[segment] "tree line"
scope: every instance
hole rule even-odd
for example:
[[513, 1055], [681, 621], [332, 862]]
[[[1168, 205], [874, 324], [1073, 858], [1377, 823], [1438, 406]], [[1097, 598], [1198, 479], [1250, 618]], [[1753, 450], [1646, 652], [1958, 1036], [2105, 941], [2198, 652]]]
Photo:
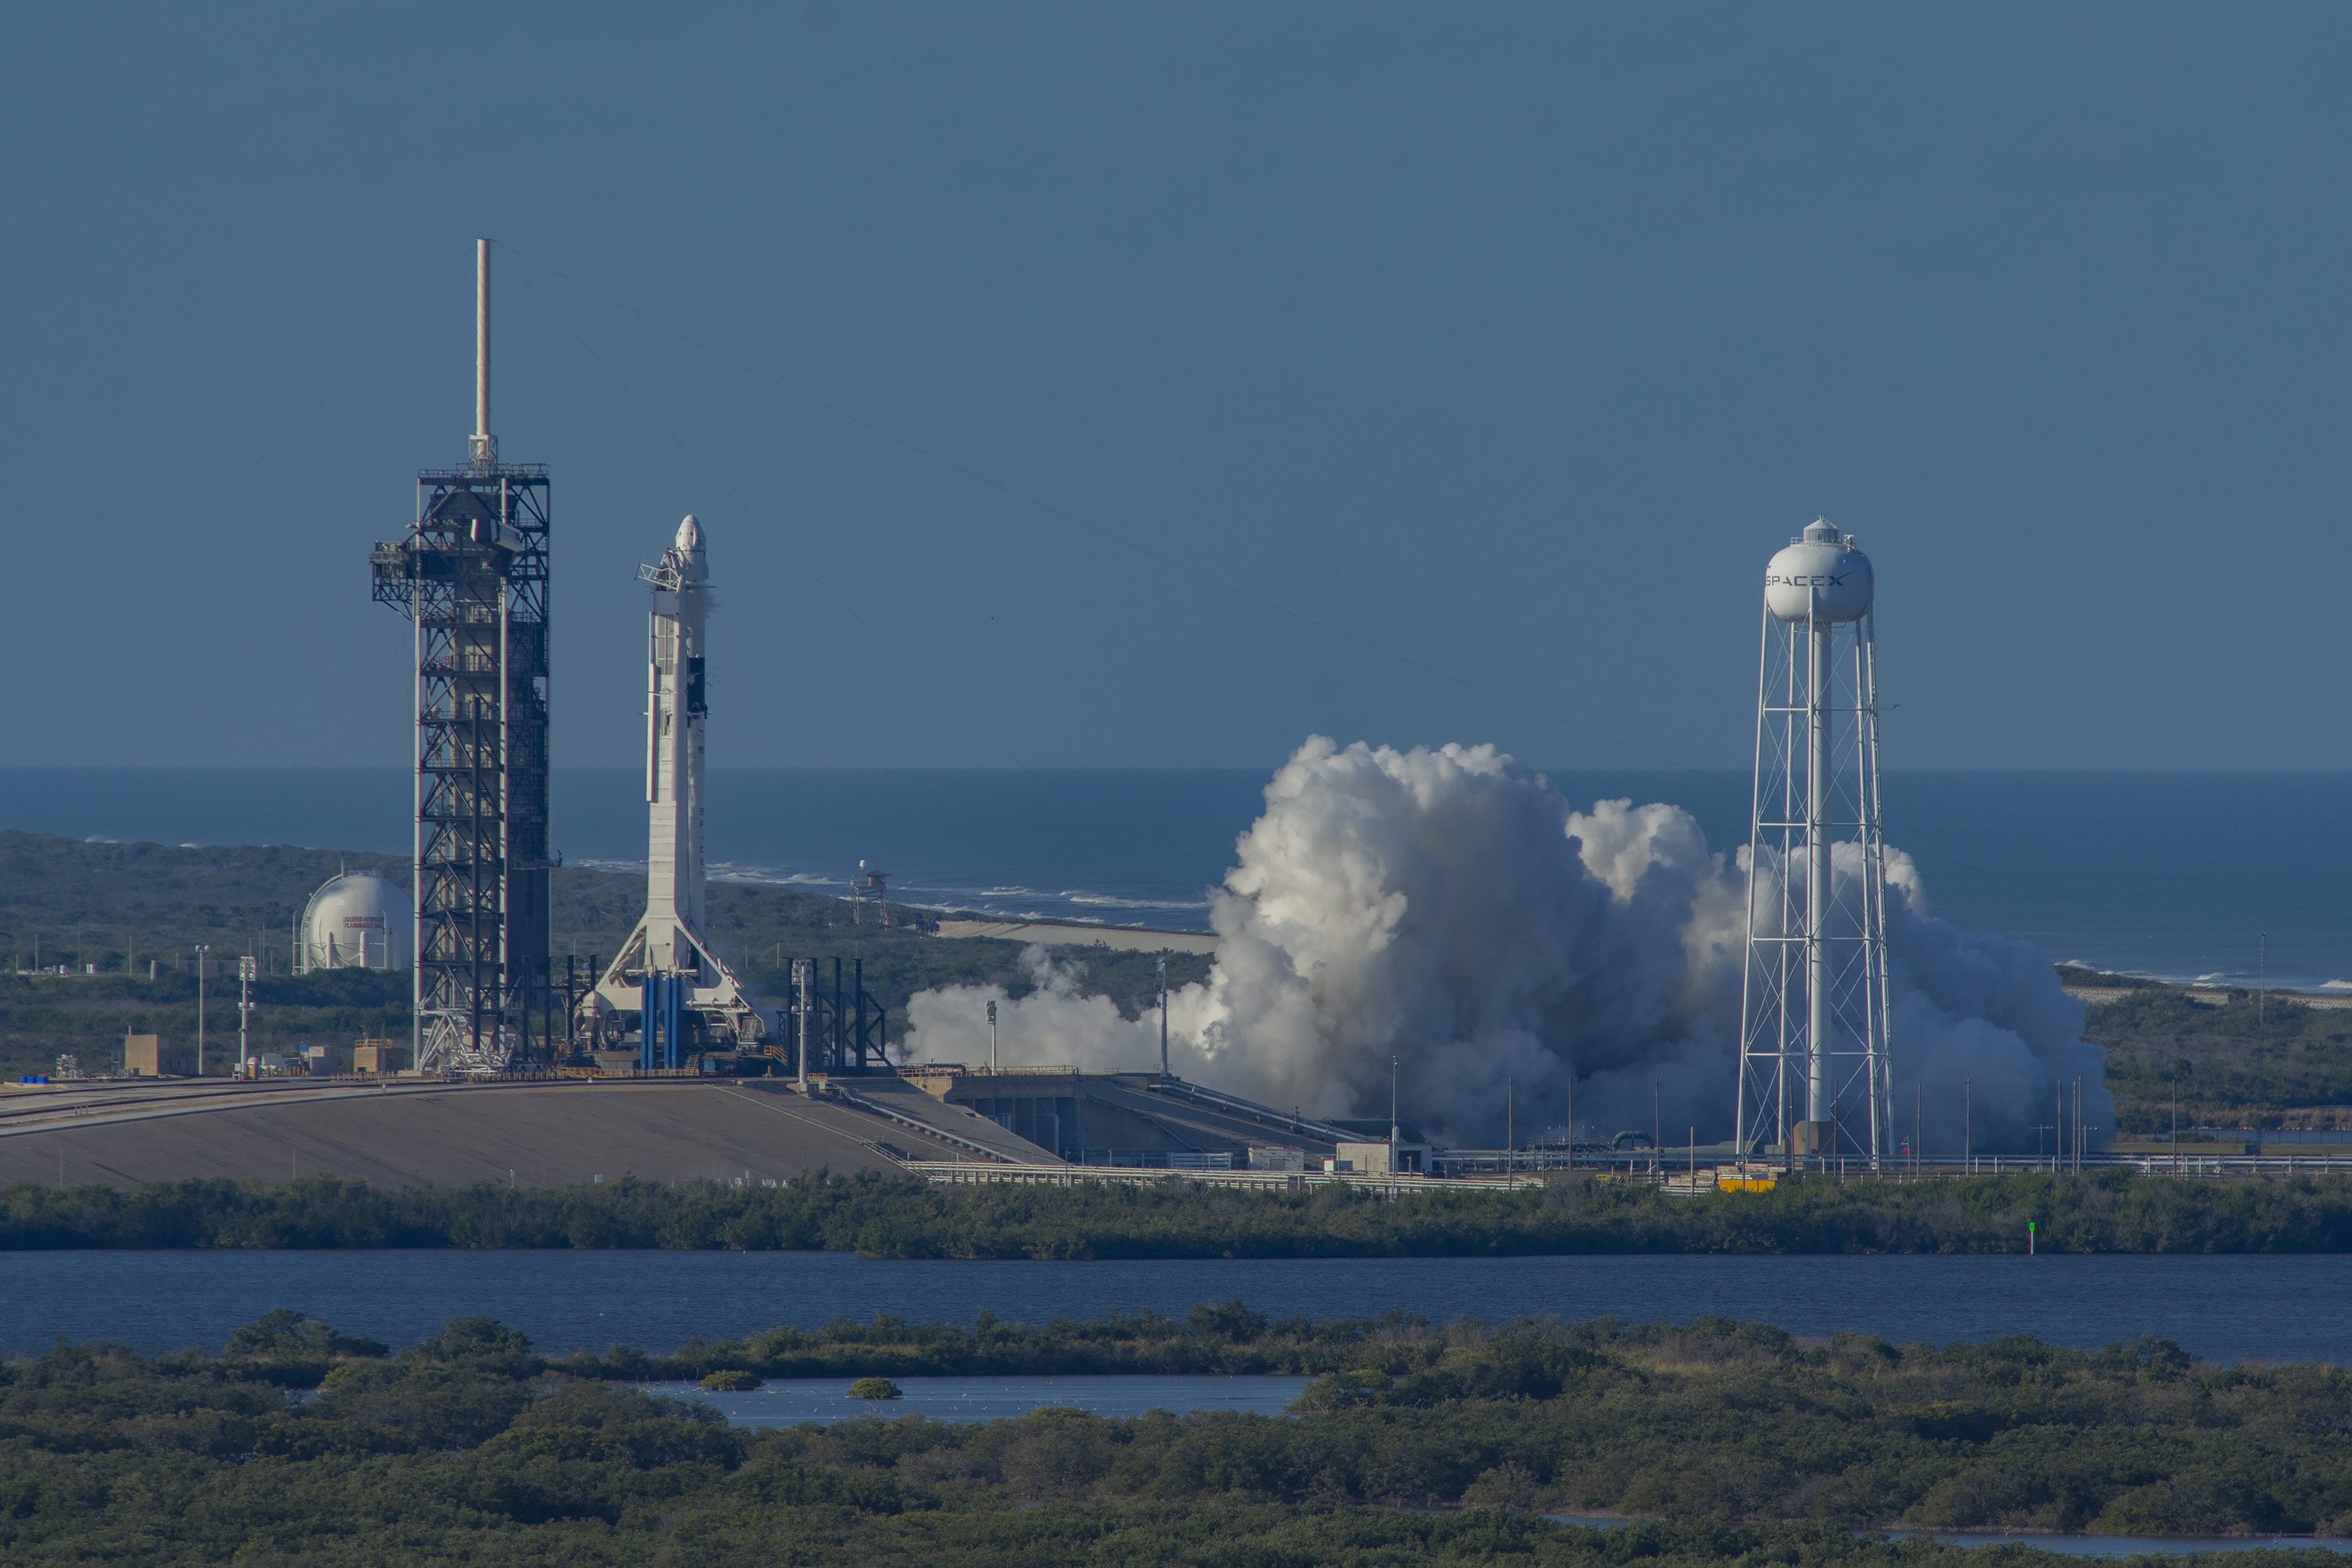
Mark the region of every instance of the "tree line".
[[1770, 1192], [1670, 1196], [1637, 1184], [1581, 1174], [1520, 1190], [1469, 1189], [1388, 1197], [1378, 1191], [1315, 1183], [1297, 1194], [1231, 1190], [1174, 1177], [1149, 1186], [1079, 1181], [1071, 1186], [940, 1185], [894, 1174], [813, 1173], [779, 1188], [629, 1180], [568, 1186], [381, 1189], [329, 1175], [275, 1184], [213, 1180], [65, 1187], [22, 1182], [0, 1189], [0, 1249], [77, 1247], [453, 1247], [845, 1250], [879, 1258], [1034, 1259], [1464, 1257], [1616, 1253], [2022, 1253], [2032, 1222], [2039, 1251], [2093, 1253], [2352, 1252], [2352, 1177], [2307, 1175], [2233, 1180], [2135, 1176], [2119, 1169], [2090, 1175], [2010, 1174], [1915, 1183], [1804, 1178]]
[[[1891, 1526], [2263, 1535], [2352, 1531], [2352, 1376], [2331, 1365], [2213, 1369], [2156, 1338], [2086, 1352], [2021, 1339], [1932, 1348], [1850, 1334], [1802, 1342], [1769, 1325], [1706, 1318], [1688, 1325], [1267, 1319], [1231, 1301], [1172, 1318], [916, 1328], [887, 1318], [649, 1356], [628, 1351], [550, 1361], [495, 1320], [463, 1317], [397, 1354], [286, 1309], [237, 1331], [225, 1347], [142, 1358], [115, 1344], [75, 1343], [0, 1366], [0, 1556], [13, 1563], [752, 1563], [1348, 1564], [1456, 1563], [1736, 1568], [2054, 1568], [2064, 1560], [2012, 1547], [1974, 1552], [1872, 1533]], [[765, 1431], [731, 1426], [707, 1405], [660, 1395], [635, 1380], [730, 1360], [768, 1368], [829, 1345], [831, 1376], [904, 1352], [982, 1354], [1019, 1346], [1045, 1370], [1080, 1371], [1113, 1347], [1157, 1346], [1172, 1362], [1323, 1368], [1287, 1415], [1155, 1412], [1124, 1420], [1059, 1408], [979, 1425], [879, 1415]], [[2234, 1568], [2315, 1568], [2333, 1556], [2310, 1551], [2230, 1560]], [[1546, 1512], [1620, 1515], [1621, 1528], [1573, 1528]]]

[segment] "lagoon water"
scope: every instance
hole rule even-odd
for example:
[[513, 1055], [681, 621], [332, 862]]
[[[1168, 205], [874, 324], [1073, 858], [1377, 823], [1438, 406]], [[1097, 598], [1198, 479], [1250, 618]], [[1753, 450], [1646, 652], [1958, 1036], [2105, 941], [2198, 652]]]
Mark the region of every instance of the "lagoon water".
[[451, 1315], [488, 1313], [527, 1333], [547, 1354], [621, 1342], [664, 1353], [694, 1335], [734, 1339], [784, 1323], [811, 1329], [838, 1316], [865, 1321], [878, 1313], [967, 1324], [983, 1309], [1011, 1322], [1151, 1310], [1180, 1317], [1194, 1303], [1239, 1298], [1261, 1312], [1316, 1317], [1418, 1312], [1435, 1321], [1533, 1315], [1685, 1321], [1705, 1313], [1772, 1322], [1803, 1336], [1857, 1330], [1898, 1342], [1979, 1341], [2022, 1333], [2087, 1348], [2158, 1333], [2215, 1363], [2323, 1359], [2352, 1364], [2352, 1257], [1592, 1257], [1484, 1259], [1117, 1261], [1084, 1263], [874, 1261], [845, 1254], [610, 1251], [77, 1251], [0, 1253], [0, 1356], [40, 1352], [58, 1337], [119, 1340], [148, 1353], [198, 1344], [218, 1349], [231, 1330], [276, 1307], [291, 1307], [396, 1346], [417, 1342]]
[[[2052, 958], [2175, 979], [2311, 987], [2352, 977], [2352, 840], [2338, 826], [2352, 812], [2352, 774], [1896, 773], [1886, 781], [1888, 838], [1917, 860], [1934, 912], [1967, 929], [2034, 940]], [[710, 853], [719, 875], [842, 891], [861, 857], [893, 873], [892, 889], [913, 902], [1022, 916], [1206, 930], [1206, 891], [1231, 865], [1234, 842], [1260, 812], [1266, 770], [714, 770], [709, 792]], [[0, 826], [86, 837], [205, 844], [279, 843], [406, 853], [411, 781], [402, 769], [0, 769]], [[555, 777], [556, 846], [572, 863], [625, 868], [642, 866], [644, 822], [638, 774], [626, 769], [563, 769]], [[1741, 773], [1559, 771], [1551, 775], [1571, 804], [1617, 796], [1676, 802], [1696, 815], [1717, 849], [1744, 837], [1748, 782]]]

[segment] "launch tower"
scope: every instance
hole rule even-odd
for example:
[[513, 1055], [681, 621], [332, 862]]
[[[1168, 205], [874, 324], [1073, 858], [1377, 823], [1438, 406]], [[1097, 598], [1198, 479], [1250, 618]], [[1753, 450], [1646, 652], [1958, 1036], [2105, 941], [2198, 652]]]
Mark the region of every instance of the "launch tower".
[[647, 910], [598, 984], [592, 1001], [599, 1018], [635, 1011], [640, 1017], [640, 1066], [646, 1070], [677, 1070], [697, 1048], [751, 1047], [766, 1034], [761, 1016], [751, 1004], [735, 976], [705, 935], [704, 791], [707, 708], [706, 620], [711, 603], [707, 554], [699, 521], [688, 514], [658, 563], [639, 567], [638, 578], [651, 586], [645, 784], [649, 822]]
[[1776, 1147], [1794, 1165], [1859, 1157], [1876, 1168], [1891, 1151], [1884, 841], [1881, 835], [1872, 567], [1852, 540], [1822, 519], [1770, 559], [1766, 574], [1761, 638], [1737, 1123], [1741, 1148], [1751, 1155]]
[[476, 424], [465, 467], [419, 472], [416, 519], [402, 540], [376, 543], [372, 553], [373, 598], [401, 612], [414, 626], [415, 683], [415, 1059], [419, 1068], [477, 1073], [499, 1071], [541, 1054], [553, 1030], [550, 1002], [549, 477], [544, 465], [501, 464], [489, 421], [489, 241], [477, 242]]

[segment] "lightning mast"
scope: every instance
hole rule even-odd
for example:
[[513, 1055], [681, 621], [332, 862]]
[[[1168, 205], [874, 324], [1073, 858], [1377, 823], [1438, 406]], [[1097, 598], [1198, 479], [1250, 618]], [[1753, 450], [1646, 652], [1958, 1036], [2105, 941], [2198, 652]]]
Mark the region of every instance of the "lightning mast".
[[1872, 566], [1849, 536], [1819, 520], [1767, 564], [1762, 623], [1737, 1121], [1741, 1149], [1751, 1156], [1776, 1147], [1792, 1166], [1857, 1157], [1877, 1169], [1892, 1148], [1885, 847], [1881, 829]]
[[489, 1074], [541, 1055], [550, 1042], [532, 1040], [531, 1020], [546, 1012], [550, 926], [549, 577], [550, 489], [546, 466], [500, 463], [490, 425], [489, 240], [477, 245], [475, 423], [464, 467], [419, 472], [415, 520], [403, 539], [375, 543], [371, 559], [373, 599], [404, 616], [414, 626], [416, 730], [415, 753], [415, 1059], [420, 1068]]

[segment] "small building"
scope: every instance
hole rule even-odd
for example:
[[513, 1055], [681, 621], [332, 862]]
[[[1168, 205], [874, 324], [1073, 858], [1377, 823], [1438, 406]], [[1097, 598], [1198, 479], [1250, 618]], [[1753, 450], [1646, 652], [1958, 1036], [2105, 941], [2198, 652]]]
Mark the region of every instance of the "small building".
[[1424, 1173], [1428, 1168], [1428, 1146], [1400, 1142], [1394, 1145], [1391, 1162], [1391, 1144], [1384, 1139], [1378, 1142], [1341, 1142], [1337, 1144], [1336, 1158], [1339, 1162], [1339, 1170], [1361, 1174]]
[[407, 1053], [404, 1046], [388, 1038], [362, 1038], [356, 1043], [353, 1053], [353, 1072], [363, 1074], [394, 1073], [403, 1070]]
[[127, 1034], [124, 1042], [124, 1071], [131, 1077], [196, 1076], [198, 1068], [194, 1049], [183, 1044], [176, 1044], [158, 1034]]

